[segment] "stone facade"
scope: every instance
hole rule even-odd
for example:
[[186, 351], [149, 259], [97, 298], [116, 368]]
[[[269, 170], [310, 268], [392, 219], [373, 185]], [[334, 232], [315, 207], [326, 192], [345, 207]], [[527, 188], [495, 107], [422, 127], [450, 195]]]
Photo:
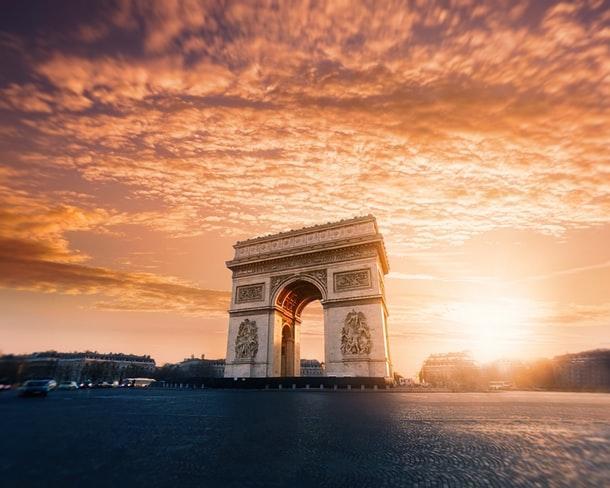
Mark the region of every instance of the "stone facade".
[[227, 263], [233, 274], [233, 299], [231, 303], [225, 373], [225, 377], [262, 377], [297, 376], [300, 371], [300, 340], [301, 312], [308, 303], [320, 299], [324, 312], [326, 376], [390, 377], [392, 373], [389, 352], [387, 329], [387, 311], [382, 278], [388, 271], [388, 263], [382, 237], [372, 215], [239, 242], [235, 244], [235, 258]]

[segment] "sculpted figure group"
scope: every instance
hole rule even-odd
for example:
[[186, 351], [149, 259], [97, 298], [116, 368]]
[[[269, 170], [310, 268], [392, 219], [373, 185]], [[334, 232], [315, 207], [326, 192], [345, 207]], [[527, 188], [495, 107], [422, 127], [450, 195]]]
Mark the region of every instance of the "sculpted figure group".
[[247, 359], [248, 360], [254, 359], [258, 351], [258, 337], [256, 321], [250, 321], [249, 319], [245, 319], [240, 325], [238, 331], [235, 344], [235, 358], [239, 360]]
[[372, 344], [370, 331], [364, 313], [353, 310], [347, 314], [342, 331], [341, 342], [341, 350], [344, 355], [365, 355], [370, 353]]

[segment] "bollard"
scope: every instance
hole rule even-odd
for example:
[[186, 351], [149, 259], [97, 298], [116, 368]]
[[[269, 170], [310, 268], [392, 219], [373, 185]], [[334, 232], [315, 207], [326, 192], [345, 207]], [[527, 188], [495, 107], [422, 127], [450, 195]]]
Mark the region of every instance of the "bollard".
[[319, 388], [322, 390], [324, 389], [324, 385], [322, 384], [321, 383]]
[[296, 388], [296, 384], [292, 384], [292, 389], [295, 390]]
[[362, 384], [360, 389], [362, 390], [365, 390], [365, 386], [363, 385]]
[[347, 385], [347, 390], [351, 390], [352, 386], [351, 388], [351, 385]]
[[334, 385], [333, 386], [333, 390], [337, 390], [338, 389], [336, 384]]
[[373, 389], [376, 390], [378, 390], [378, 385], [374, 385]]
[[282, 384], [279, 384], [278, 386], [278, 390], [279, 388], [281, 391], [282, 387]]
[[308, 389], [310, 388], [310, 385], [308, 384], [306, 384], [305, 388]]

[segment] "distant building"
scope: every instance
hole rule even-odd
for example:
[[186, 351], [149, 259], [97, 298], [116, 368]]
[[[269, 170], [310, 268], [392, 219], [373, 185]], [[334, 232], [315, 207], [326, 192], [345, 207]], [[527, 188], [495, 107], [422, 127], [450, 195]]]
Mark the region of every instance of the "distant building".
[[176, 364], [167, 364], [162, 367], [160, 371], [160, 377], [168, 381], [176, 381], [180, 379], [193, 378], [209, 378], [224, 377], [225, 359], [212, 359], [214, 360], [205, 359], [205, 354], [198, 358], [193, 355], [185, 359], [181, 362]]
[[315, 359], [301, 359], [300, 364], [300, 376], [306, 377], [317, 376], [324, 376], [325, 374], [324, 364], [319, 361]]
[[52, 378], [59, 382], [64, 381], [71, 381], [82, 382], [88, 380], [96, 382], [104, 381], [108, 382], [119, 381], [126, 377], [149, 376], [155, 373], [156, 367], [155, 361], [149, 356], [145, 356], [117, 353], [103, 354], [89, 351], [83, 352], [64, 353], [53, 351], [46, 351], [20, 356], [18, 380], [34, 378]]
[[610, 350], [606, 349], [600, 349], [571, 354], [554, 357], [553, 362], [557, 386], [561, 388], [578, 389], [610, 390]]
[[456, 388], [469, 388], [477, 385], [479, 369], [475, 362], [467, 352], [453, 352], [441, 354], [432, 354], [424, 361], [419, 375], [421, 382], [435, 387]]
[[492, 378], [493, 381], [507, 381], [511, 380], [514, 376], [516, 371], [523, 366], [521, 361], [517, 361], [509, 359], [503, 358], [494, 361], [487, 365], [487, 369]]

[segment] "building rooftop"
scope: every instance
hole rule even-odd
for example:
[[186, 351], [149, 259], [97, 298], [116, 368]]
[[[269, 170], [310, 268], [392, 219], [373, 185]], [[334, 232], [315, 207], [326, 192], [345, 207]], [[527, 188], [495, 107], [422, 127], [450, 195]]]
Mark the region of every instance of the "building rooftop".
[[120, 353], [100, 353], [96, 351], [72, 352], [45, 351], [43, 352], [35, 352], [25, 356], [26, 358], [31, 359], [96, 359], [112, 361], [153, 362], [155, 361], [148, 355], [139, 355]]

